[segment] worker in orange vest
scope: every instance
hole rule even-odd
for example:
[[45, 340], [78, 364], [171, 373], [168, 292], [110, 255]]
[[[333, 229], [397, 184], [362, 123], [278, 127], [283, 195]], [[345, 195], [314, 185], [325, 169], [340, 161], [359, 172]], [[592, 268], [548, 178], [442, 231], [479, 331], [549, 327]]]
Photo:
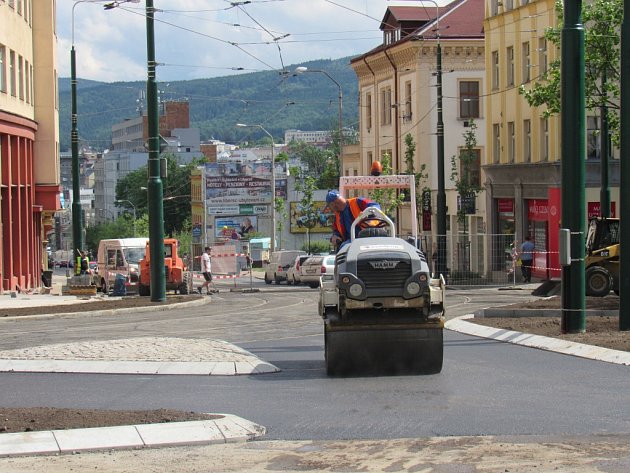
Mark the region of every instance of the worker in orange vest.
[[[369, 207], [381, 208], [379, 204], [367, 198], [359, 197], [346, 199], [337, 190], [332, 190], [327, 193], [326, 201], [328, 206], [335, 214], [335, 218], [332, 230], [331, 243], [337, 248], [342, 246], [351, 239], [350, 234], [352, 224], [362, 211]], [[355, 236], [361, 228], [357, 227], [355, 230]]]

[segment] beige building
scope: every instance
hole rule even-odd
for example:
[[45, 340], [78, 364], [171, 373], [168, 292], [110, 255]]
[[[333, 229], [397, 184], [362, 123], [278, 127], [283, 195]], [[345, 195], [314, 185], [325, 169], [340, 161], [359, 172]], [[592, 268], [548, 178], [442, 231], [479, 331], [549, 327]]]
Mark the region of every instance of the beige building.
[[[496, 242], [496, 246], [505, 246], [515, 239], [519, 242], [527, 235], [531, 236], [537, 251], [535, 276], [543, 278], [559, 276], [557, 255], [558, 235], [561, 213], [561, 169], [560, 116], [544, 117], [545, 107], [531, 107], [519, 93], [519, 86], [529, 89], [537, 78], [545, 73], [551, 62], [559, 58], [560, 50], [544, 37], [546, 28], [558, 24], [553, 0], [485, 0], [486, 97], [485, 104], [487, 149], [484, 164], [488, 219], [491, 233], [506, 234], [504, 239]], [[586, 197], [589, 214], [596, 213], [599, 208], [599, 117], [587, 111], [587, 154]], [[619, 160], [614, 158], [610, 163], [611, 202], [618, 209]]]
[[[417, 196], [422, 212], [419, 227], [428, 242], [434, 237], [437, 229], [438, 150], [437, 135], [438, 120], [437, 59], [439, 45], [442, 62], [442, 110], [444, 130], [444, 176], [447, 201], [447, 232], [452, 235], [486, 232], [485, 199], [482, 190], [462, 223], [456, 216], [460, 200], [451, 177], [453, 162], [458, 173], [467, 172], [474, 183], [482, 185], [484, 180], [481, 162], [486, 149], [485, 121], [483, 93], [485, 80], [484, 33], [483, 29], [484, 9], [483, 0], [456, 0], [445, 6], [437, 8], [428, 2], [421, 6], [392, 6], [387, 9], [381, 24], [383, 43], [365, 54], [352, 59], [351, 64], [358, 78], [359, 97], [360, 143], [354, 159], [344, 156], [343, 168], [344, 175], [368, 175], [372, 161], [382, 160], [384, 154], [390, 155], [394, 173], [407, 172], [405, 136], [411, 135], [416, 147], [413, 166], [416, 173], [424, 169], [426, 176], [420, 183], [420, 187], [430, 189], [430, 193]], [[465, 145], [464, 134], [475, 123], [477, 144], [473, 147], [477, 157], [468, 170], [460, 170], [457, 158]], [[403, 210], [400, 214], [399, 232], [404, 235], [411, 232], [410, 212]], [[449, 254], [453, 259], [458, 258], [455, 239], [451, 239]], [[449, 261], [448, 266], [454, 269], [455, 261]]]
[[0, 234], [0, 290], [29, 289], [40, 285], [41, 273], [47, 262], [46, 251], [48, 233], [52, 230], [54, 212], [60, 209], [59, 198], [58, 99], [56, 61], [55, 0], [0, 0], [0, 187], [2, 228]]

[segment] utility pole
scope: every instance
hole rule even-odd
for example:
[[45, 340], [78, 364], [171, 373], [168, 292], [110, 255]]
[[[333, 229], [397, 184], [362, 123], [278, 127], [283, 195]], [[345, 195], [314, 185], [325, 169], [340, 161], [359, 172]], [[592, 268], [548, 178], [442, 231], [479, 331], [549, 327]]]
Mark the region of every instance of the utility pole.
[[147, 54], [147, 67], [148, 71], [147, 88], [149, 147], [148, 169], [149, 173], [147, 188], [148, 194], [149, 234], [150, 246], [150, 274], [151, 302], [164, 302], [166, 298], [166, 287], [164, 268], [164, 229], [163, 206], [163, 185], [161, 177], [159, 138], [158, 96], [156, 77], [155, 45], [154, 32], [154, 17], [155, 9], [153, 5], [153, 0], [146, 0]]
[[[620, 218], [620, 246], [622, 250], [620, 257], [619, 281], [620, 297], [619, 320], [619, 330], [624, 331], [630, 331], [630, 218]], [[620, 181], [620, 206], [619, 215], [628, 210], [626, 206], [630, 206], [630, 117], [628, 113], [621, 113], [621, 130]], [[624, 0], [624, 13], [621, 31], [621, 110], [630, 110], [630, 0]]]
[[607, 73], [605, 69], [602, 72], [602, 88], [605, 94], [600, 109], [601, 120], [600, 137], [600, 174], [601, 178], [600, 189], [600, 216], [606, 218], [610, 217], [610, 199], [609, 176], [609, 141], [608, 110], [607, 103], [608, 95], [606, 90], [607, 78]]
[[581, 16], [582, 0], [564, 2], [564, 23], [561, 40], [561, 107], [562, 115], [561, 124], [562, 162], [562, 225], [570, 231], [571, 264], [562, 268], [562, 291], [561, 296], [562, 304], [561, 327], [562, 333], [581, 333], [585, 331], [585, 228], [585, 160], [586, 156], [585, 141], [585, 73], [584, 50], [584, 29]]

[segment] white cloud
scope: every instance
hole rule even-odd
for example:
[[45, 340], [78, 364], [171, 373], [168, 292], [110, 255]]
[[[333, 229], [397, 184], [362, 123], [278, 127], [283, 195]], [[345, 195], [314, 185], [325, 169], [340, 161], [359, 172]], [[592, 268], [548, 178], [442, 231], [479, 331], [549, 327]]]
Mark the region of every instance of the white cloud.
[[[157, 62], [178, 66], [158, 67], [158, 80], [166, 81], [234, 74], [233, 67], [258, 70], [281, 69], [281, 63], [277, 45], [261, 25], [274, 35], [291, 34], [279, 42], [285, 66], [322, 58], [335, 58], [362, 54], [381, 42], [380, 21], [389, 5], [421, 5], [415, 2], [376, 0], [288, 0], [265, 1], [255, 0], [239, 8], [230, 8], [230, 2], [223, 0], [154, 0], [155, 14], [155, 48]], [[76, 5], [74, 16], [74, 41], [77, 54], [77, 75], [81, 78], [105, 81], [146, 80], [146, 35], [145, 2], [125, 4], [105, 12], [100, 1], [78, 3], [73, 0], [57, 0], [58, 65], [60, 77], [70, 76], [69, 51], [71, 42], [72, 6]], [[242, 44], [268, 42], [270, 44]], [[228, 44], [237, 43], [239, 47]]]

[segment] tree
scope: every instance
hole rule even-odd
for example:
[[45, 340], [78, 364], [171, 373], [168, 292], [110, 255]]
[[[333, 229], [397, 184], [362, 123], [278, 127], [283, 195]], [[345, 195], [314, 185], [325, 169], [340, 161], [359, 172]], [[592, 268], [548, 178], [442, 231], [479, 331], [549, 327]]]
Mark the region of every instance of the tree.
[[[405, 174], [410, 174], [414, 175], [415, 181], [415, 185], [416, 197], [420, 196], [424, 190], [431, 190], [425, 186], [421, 188], [421, 184], [428, 179], [428, 174], [426, 171], [426, 164], [421, 164], [419, 172], [416, 173], [414, 164], [415, 158], [416, 145], [412, 135], [408, 133], [405, 137], [405, 142], [406, 148], [404, 157], [407, 169], [406, 168]], [[421, 216], [422, 209], [421, 206], [417, 205], [416, 210], [417, 216], [418, 220]]]
[[[615, 113], [608, 113], [609, 127], [614, 144], [618, 144], [620, 119], [619, 114], [620, 82], [620, 29], [623, 18], [623, 0], [593, 0], [589, 2], [583, 2], [582, 17], [585, 28], [585, 84], [586, 108], [591, 111], [605, 105]], [[531, 85], [527, 84], [519, 86], [519, 93], [524, 96], [530, 106], [546, 106], [543, 117], [559, 114], [561, 105], [561, 84], [560, 75], [562, 62], [558, 59], [551, 62], [548, 68]], [[559, 18], [557, 26], [548, 29], [545, 33], [545, 38], [557, 47], [560, 47], [561, 33], [563, 21], [563, 5], [561, 1], [556, 1], [556, 9]]]
[[284, 224], [287, 220], [288, 215], [287, 210], [287, 204], [285, 199], [281, 197], [276, 197], [274, 201], [274, 205], [276, 217], [277, 229], [279, 237], [279, 248], [282, 248], [282, 232], [284, 228]]
[[298, 220], [300, 225], [306, 228], [307, 236], [308, 253], [311, 253], [310, 234], [310, 230], [316, 226], [319, 220], [317, 212], [313, 200], [313, 195], [316, 188], [316, 179], [311, 176], [305, 176], [301, 179], [296, 181], [295, 187], [297, 191], [302, 193], [302, 198], [300, 198]]
[[[206, 158], [196, 159], [187, 164], [182, 164], [174, 154], [170, 153], [164, 156], [167, 161], [167, 177], [163, 179], [164, 213], [164, 227], [165, 235], [171, 236], [183, 230], [186, 220], [191, 218], [190, 196], [191, 182], [191, 171], [204, 162]], [[132, 202], [135, 207], [137, 218], [148, 213], [147, 188], [147, 165], [129, 173], [117, 182], [116, 189], [116, 200], [122, 201], [118, 205], [129, 210], [132, 208], [125, 200]]]
[[466, 234], [466, 215], [474, 212], [474, 204], [477, 196], [482, 189], [478, 179], [479, 175], [475, 176], [475, 172], [479, 158], [477, 147], [477, 141], [475, 131], [477, 127], [473, 120], [471, 121], [469, 127], [462, 135], [465, 142], [465, 146], [460, 152], [458, 157], [454, 155], [451, 158], [451, 180], [455, 182], [455, 187], [458, 192], [460, 200], [460, 204], [457, 210], [457, 218], [459, 223], [464, 223], [464, 231]]
[[[396, 189], [392, 188], [384, 188], [382, 189], [376, 189], [369, 191], [370, 198], [378, 203], [381, 207], [381, 208], [390, 218], [395, 219], [395, 215], [397, 208], [405, 201], [405, 194], [403, 193], [398, 194]], [[391, 158], [388, 153], [384, 153], [381, 160], [382, 170], [382, 175], [392, 175]]]

